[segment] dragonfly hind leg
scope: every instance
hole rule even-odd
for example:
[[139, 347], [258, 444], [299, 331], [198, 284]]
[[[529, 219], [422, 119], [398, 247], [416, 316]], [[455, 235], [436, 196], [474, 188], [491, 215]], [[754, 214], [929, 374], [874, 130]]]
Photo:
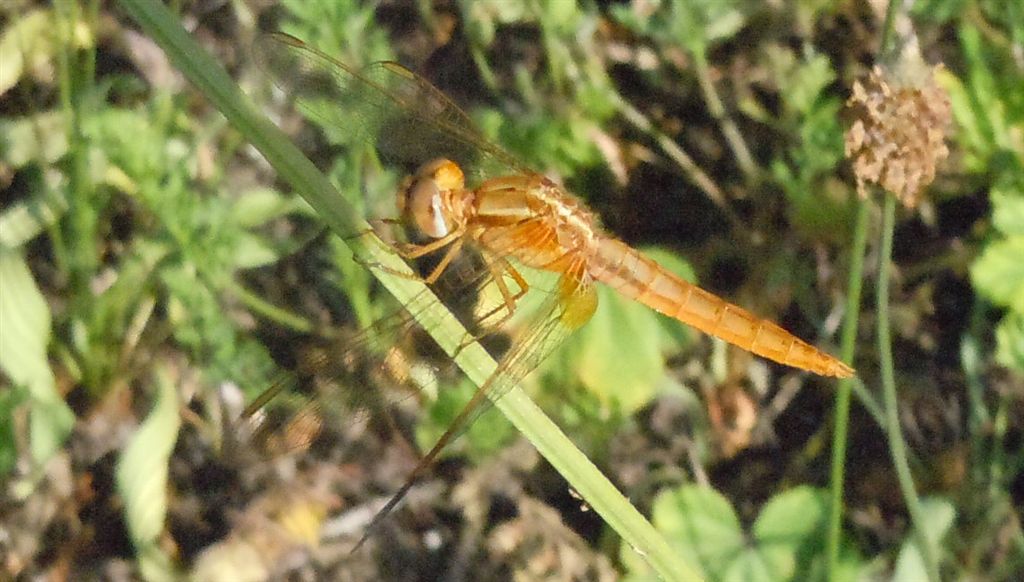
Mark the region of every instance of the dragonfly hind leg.
[[[530, 289], [530, 285], [518, 270], [514, 266], [504, 259], [499, 259], [488, 262], [487, 267], [502, 297], [502, 302], [483, 314], [478, 320], [484, 329], [483, 333], [477, 334], [467, 331], [465, 338], [460, 342], [453, 355], [457, 356], [466, 347], [484, 337], [497, 333], [504, 324], [514, 315], [516, 304]], [[518, 289], [513, 293], [504, 277], [510, 277]], [[495, 316], [499, 317], [492, 321]]]

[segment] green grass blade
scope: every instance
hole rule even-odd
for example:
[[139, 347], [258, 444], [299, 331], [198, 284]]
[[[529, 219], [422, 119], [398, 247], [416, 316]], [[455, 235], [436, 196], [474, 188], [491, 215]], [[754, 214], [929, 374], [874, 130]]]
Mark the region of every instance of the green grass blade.
[[[273, 165], [281, 177], [293, 186], [336, 232], [351, 233], [368, 229], [357, 213], [278, 128], [255, 109], [217, 62], [194, 43], [173, 15], [161, 4], [148, 0], [122, 0], [121, 5], [164, 50], [175, 65]], [[497, 406], [600, 515], [666, 580], [700, 580], [699, 576], [672, 551], [666, 541], [521, 390], [515, 388], [497, 402]], [[425, 310], [419, 318], [437, 322], [435, 338], [441, 347], [453, 353], [464, 333], [456, 318], [434, 302], [434, 309]], [[456, 362], [477, 386], [482, 384], [494, 370], [496, 364], [479, 345], [474, 344], [459, 352]], [[426, 300], [425, 287], [417, 281], [374, 271], [382, 283], [400, 302], [411, 303], [419, 297], [420, 304], [411, 305], [411, 313], [420, 313]], [[379, 264], [389, 269], [409, 272], [406, 263], [379, 245], [367, 243], [369, 236], [350, 241], [350, 250], [362, 260]]]

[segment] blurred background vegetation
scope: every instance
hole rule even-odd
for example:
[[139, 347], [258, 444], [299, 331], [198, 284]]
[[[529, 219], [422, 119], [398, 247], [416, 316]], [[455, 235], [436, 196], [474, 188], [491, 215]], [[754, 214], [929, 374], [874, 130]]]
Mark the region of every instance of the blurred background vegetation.
[[[295, 347], [325, 333], [349, 334], [389, 311], [373, 280], [245, 140], [179, 73], [161, 50], [117, 4], [10, 0], [0, 10], [0, 224], [0, 578], [39, 575], [106, 578], [258, 579], [301, 575], [331, 579], [651, 580], [652, 572], [494, 410], [477, 421], [360, 554], [342, 551], [456, 413], [473, 386], [464, 383], [408, 404], [391, 421], [330, 428], [306, 453], [246, 464], [230, 447], [232, 414], [295, 361]], [[597, 316], [526, 383], [537, 401], [690, 563], [709, 580], [920, 579], [938, 570], [943, 579], [1010, 580], [1024, 572], [1024, 436], [1024, 9], [1012, 0], [930, 0], [916, 3], [910, 12], [926, 62], [946, 65], [938, 81], [951, 97], [950, 155], [916, 208], [899, 212], [891, 270], [891, 318], [900, 427], [922, 512], [917, 526], [933, 535], [934, 556], [918, 548], [883, 427], [875, 302], [867, 290], [854, 323], [858, 381], [849, 429], [840, 544], [831, 562], [826, 552], [835, 383], [774, 365], [701, 336], [602, 290]], [[608, 230], [705, 287], [837, 354], [858, 212], [867, 214], [864, 288], [878, 279], [881, 193], [861, 201], [843, 151], [844, 101], [876, 61], [885, 5], [843, 2], [758, 3], [704, 0], [609, 2], [292, 0], [283, 2], [186, 2], [171, 7], [184, 27], [286, 131], [343, 193], [374, 203], [391, 195], [397, 183], [344, 128], [305, 125], [252, 61], [249, 48], [261, 30], [283, 30], [354, 66], [391, 58], [422, 74], [466, 109], [485, 135], [588, 201]]]

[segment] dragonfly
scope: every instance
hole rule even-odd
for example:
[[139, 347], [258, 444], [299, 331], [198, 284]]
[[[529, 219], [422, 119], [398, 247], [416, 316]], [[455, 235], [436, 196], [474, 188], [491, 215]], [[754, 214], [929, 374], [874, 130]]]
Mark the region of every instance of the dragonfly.
[[[283, 32], [261, 36], [254, 47], [257, 62], [308, 116], [346, 136], [349, 142], [374, 145], [382, 159], [405, 173], [393, 200], [397, 216], [385, 222], [408, 234], [384, 237], [391, 249], [410, 262], [430, 259], [426, 266], [418, 265], [417, 276], [430, 287], [443, 287], [465, 307], [458, 314], [475, 340], [488, 337], [515, 323], [508, 347], [501, 353], [495, 372], [480, 386], [436, 444], [420, 460], [403, 485], [376, 514], [356, 548], [395, 507], [450, 441], [585, 323], [597, 308], [596, 285], [602, 284], [665, 315], [764, 358], [823, 376], [845, 378], [855, 375], [853, 368], [778, 326], [683, 279], [605, 231], [584, 203], [550, 178], [531, 169], [481, 135], [465, 112], [431, 83], [398, 63], [383, 60], [358, 70]], [[400, 338], [413, 327], [415, 318], [403, 312], [370, 327], [363, 337]], [[348, 363], [331, 363], [331, 354], [320, 354], [315, 363], [342, 378], [338, 383], [361, 382], [353, 356], [340, 358]], [[264, 406], [279, 388], [272, 387], [246, 408], [249, 415]], [[543, 272], [555, 281], [540, 290], [524, 273]], [[391, 361], [396, 342], [378, 339], [375, 344], [385, 352], [378, 362]], [[528, 314], [521, 313], [532, 291], [540, 295]], [[467, 256], [476, 258], [471, 269], [463, 267]]]

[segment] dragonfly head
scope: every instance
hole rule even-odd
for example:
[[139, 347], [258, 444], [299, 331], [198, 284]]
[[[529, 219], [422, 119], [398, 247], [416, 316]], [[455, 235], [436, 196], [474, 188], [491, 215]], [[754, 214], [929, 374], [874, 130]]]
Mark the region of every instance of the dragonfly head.
[[398, 197], [398, 209], [404, 220], [409, 220], [424, 234], [435, 239], [444, 237], [465, 221], [465, 212], [458, 196], [464, 192], [464, 176], [460, 167], [455, 163], [446, 159], [438, 159], [422, 165], [413, 176], [406, 179], [401, 188]]

